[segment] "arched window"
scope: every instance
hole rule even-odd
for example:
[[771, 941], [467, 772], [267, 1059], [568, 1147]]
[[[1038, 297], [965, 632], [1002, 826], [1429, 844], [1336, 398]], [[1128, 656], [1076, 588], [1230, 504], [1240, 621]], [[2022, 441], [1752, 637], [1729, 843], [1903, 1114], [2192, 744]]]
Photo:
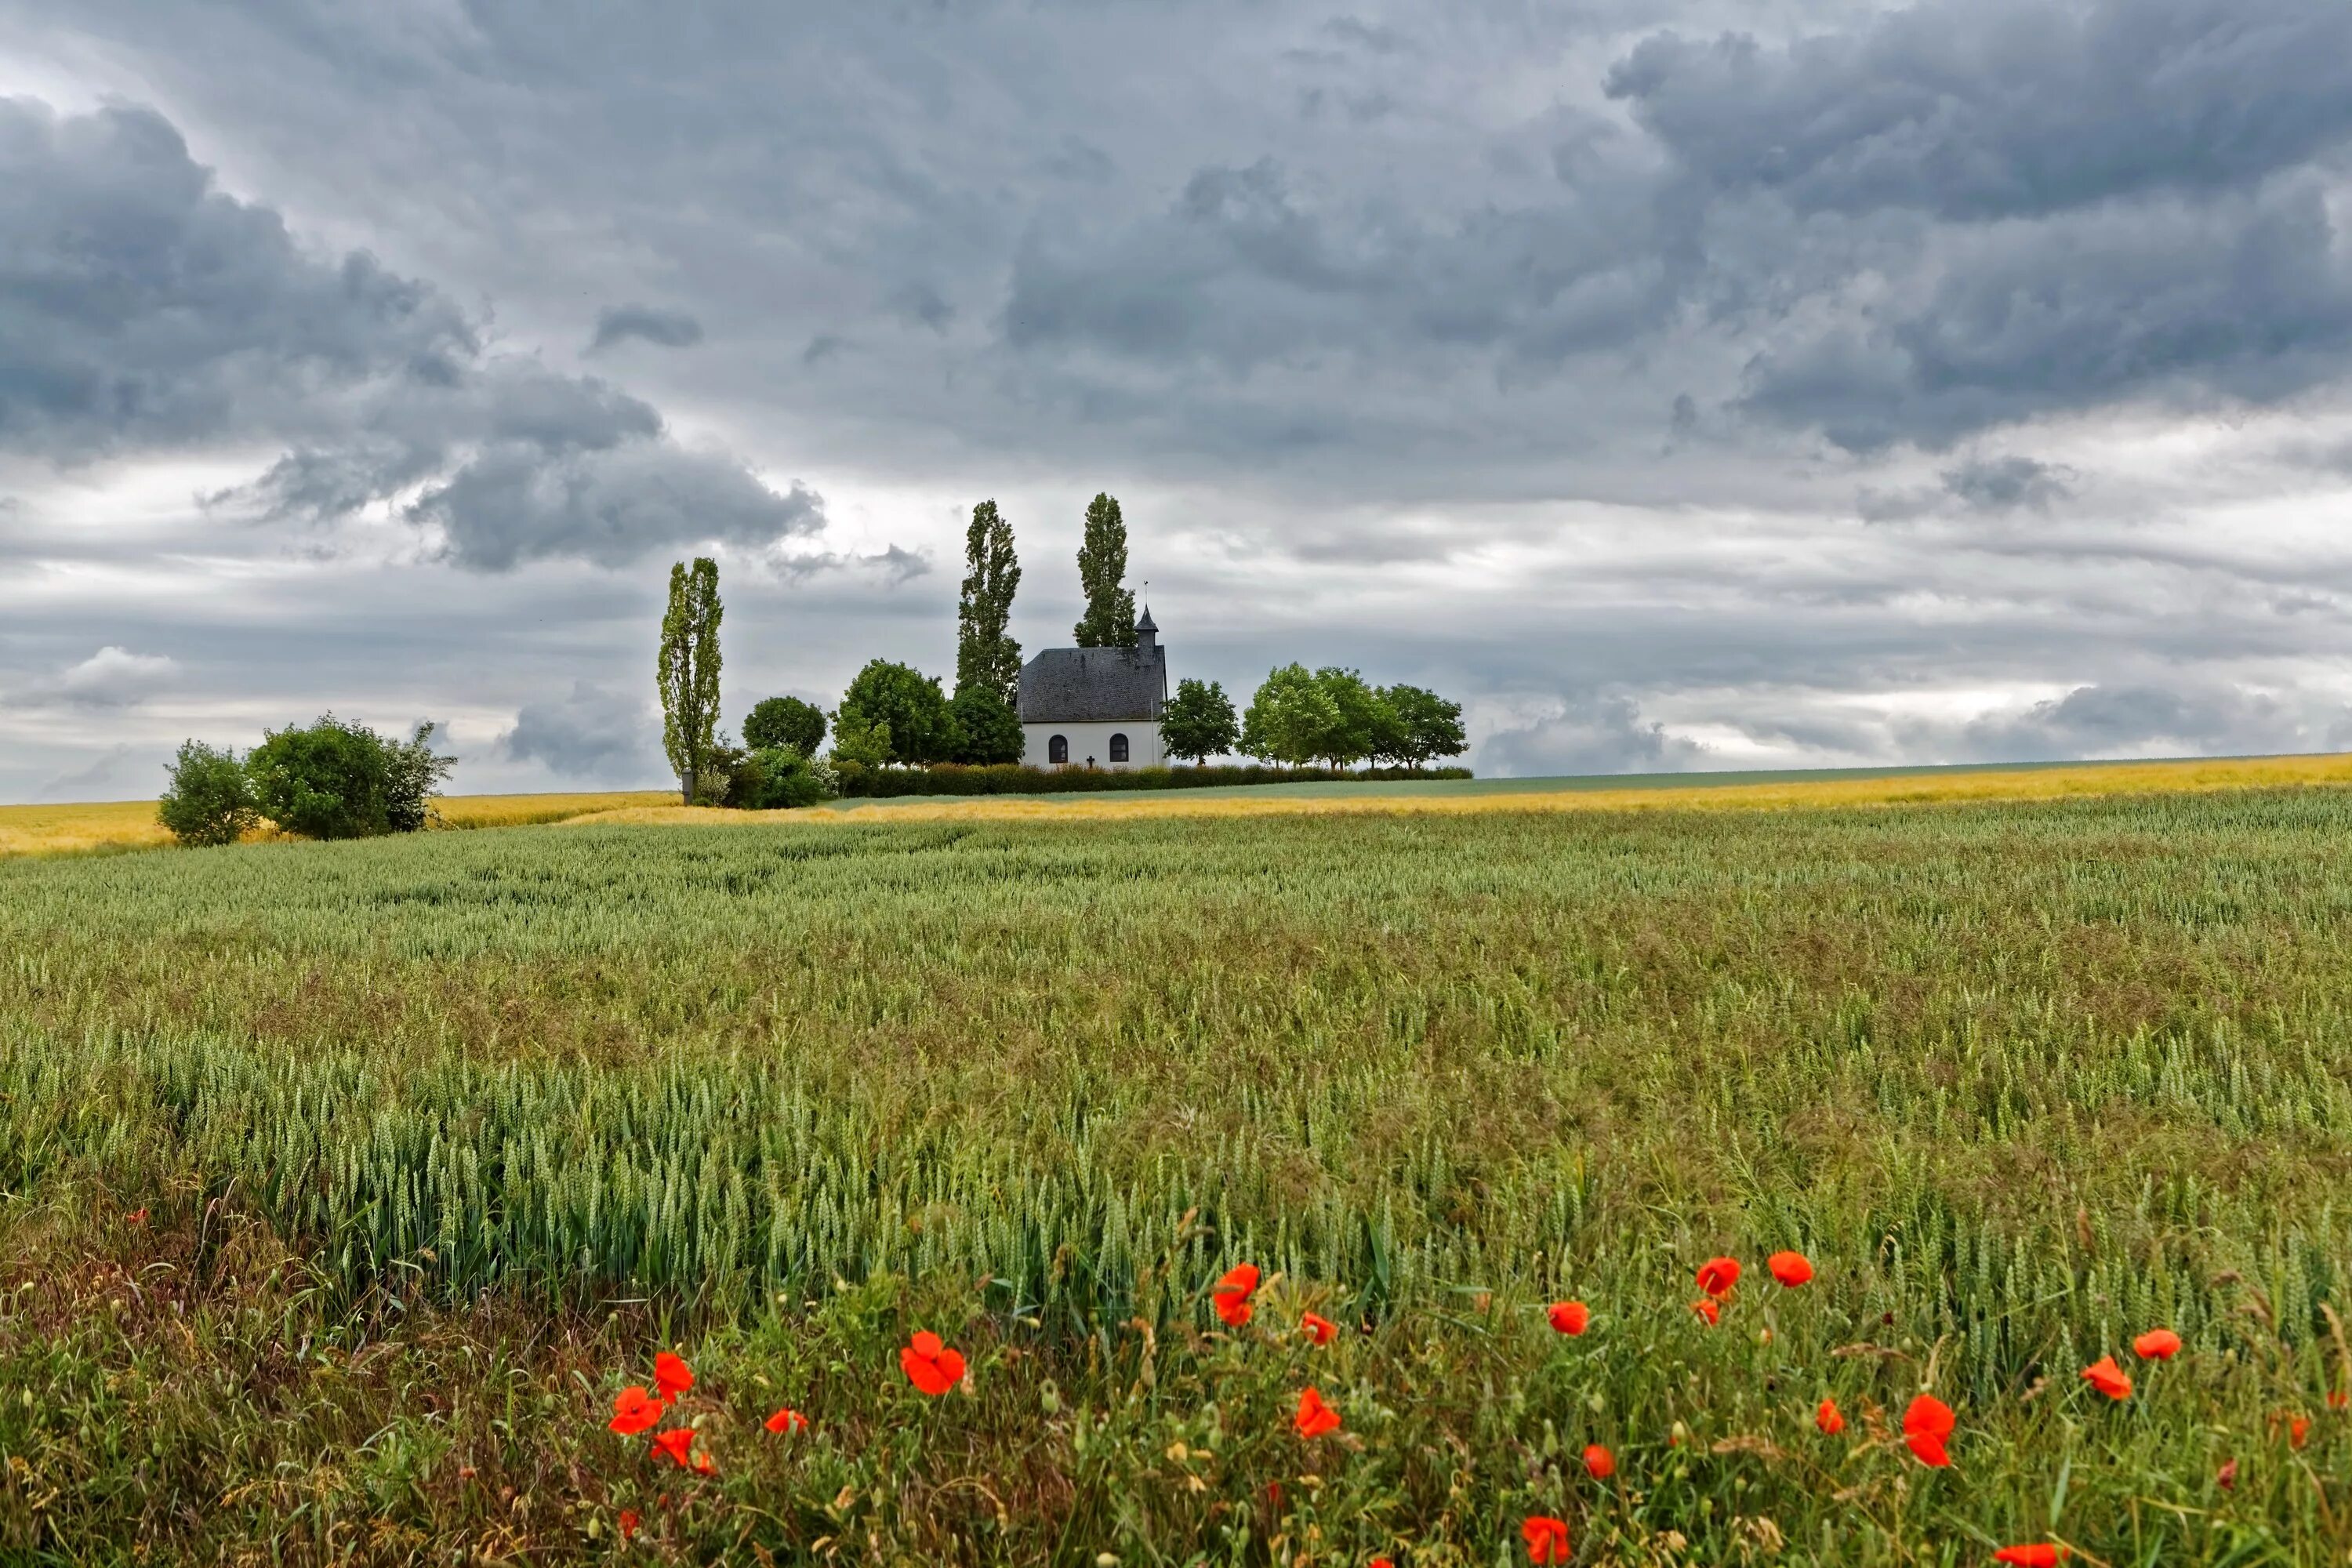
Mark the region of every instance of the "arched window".
[[1123, 733], [1114, 733], [1109, 740], [1109, 761], [1115, 763], [1129, 762], [1129, 744], [1128, 736]]
[[1048, 742], [1048, 760], [1050, 764], [1062, 765], [1069, 763], [1069, 748], [1066, 737], [1060, 735], [1053, 735]]

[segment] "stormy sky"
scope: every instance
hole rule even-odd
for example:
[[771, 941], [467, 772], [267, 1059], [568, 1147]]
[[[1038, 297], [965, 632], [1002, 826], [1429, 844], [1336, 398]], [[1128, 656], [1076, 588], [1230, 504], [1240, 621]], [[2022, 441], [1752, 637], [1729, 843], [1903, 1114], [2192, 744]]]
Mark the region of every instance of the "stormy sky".
[[1069, 640], [1082, 509], [1099, 489], [1118, 495], [1173, 668], [1245, 694], [1275, 663], [1342, 664], [1463, 698], [1482, 772], [1520, 773], [2238, 752], [2352, 747], [2352, 6], [2336, 0], [1454, 0], [1445, 5], [1247, 0], [946, 0], [583, 7], [566, 1], [0, 0], [0, 801], [142, 796], [184, 736], [237, 745], [325, 710], [383, 726], [446, 723], [465, 791], [665, 783], [650, 677], [666, 568], [690, 552], [721, 560], [728, 718], [778, 691], [826, 702], [873, 656], [950, 674], [963, 521], [991, 496], [1013, 521], [1025, 573], [1012, 629], [1031, 651]]

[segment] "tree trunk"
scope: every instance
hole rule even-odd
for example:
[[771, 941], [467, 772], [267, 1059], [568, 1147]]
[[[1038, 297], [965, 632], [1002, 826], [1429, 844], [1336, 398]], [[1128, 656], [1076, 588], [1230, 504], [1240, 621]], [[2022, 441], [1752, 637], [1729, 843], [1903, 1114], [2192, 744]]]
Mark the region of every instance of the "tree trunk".
[[696, 779], [693, 772], [689, 770], [682, 778], [682, 803], [689, 807], [694, 804], [696, 789]]

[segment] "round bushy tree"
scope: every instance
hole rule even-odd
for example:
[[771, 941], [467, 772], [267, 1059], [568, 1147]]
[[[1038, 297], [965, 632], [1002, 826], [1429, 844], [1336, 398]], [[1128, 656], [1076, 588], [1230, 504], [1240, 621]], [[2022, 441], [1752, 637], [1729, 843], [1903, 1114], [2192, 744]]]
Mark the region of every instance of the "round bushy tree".
[[846, 689], [840, 707], [888, 728], [890, 761], [903, 764], [924, 764], [950, 760], [955, 754], [955, 731], [952, 712], [936, 678], [928, 678], [910, 666], [876, 658], [863, 668]]
[[791, 748], [805, 758], [817, 756], [826, 732], [826, 720], [823, 710], [796, 697], [771, 697], [757, 703], [742, 724], [744, 744], [756, 751], [776, 748]]
[[983, 765], [1019, 763], [1024, 752], [1024, 732], [1016, 710], [996, 691], [985, 686], [974, 685], [961, 688], [950, 705], [958, 740], [955, 761]]
[[1166, 702], [1160, 725], [1163, 746], [1169, 755], [1204, 764], [1207, 757], [1232, 752], [1240, 742], [1241, 729], [1233, 704], [1219, 682], [1186, 679], [1179, 681], [1175, 694]]
[[171, 767], [169, 784], [159, 803], [158, 820], [183, 844], [197, 847], [236, 843], [258, 819], [251, 779], [244, 763], [229, 750], [217, 750], [191, 739], [183, 742]]

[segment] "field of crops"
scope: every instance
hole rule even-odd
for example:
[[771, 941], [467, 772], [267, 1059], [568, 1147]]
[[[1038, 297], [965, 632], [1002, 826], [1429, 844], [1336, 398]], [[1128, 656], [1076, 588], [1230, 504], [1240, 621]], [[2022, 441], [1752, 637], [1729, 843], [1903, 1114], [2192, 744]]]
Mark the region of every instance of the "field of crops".
[[[1468, 1564], [1548, 1553], [1551, 1519], [1582, 1563], [1982, 1563], [2004, 1544], [2062, 1544], [2084, 1563], [2346, 1563], [2352, 1551], [2352, 1363], [2338, 1320], [2352, 1294], [2352, 790], [2308, 787], [1773, 810], [1577, 809], [1496, 796], [1478, 808], [1008, 816], [1008, 803], [654, 827], [620, 823], [0, 864], [0, 1554], [22, 1561], [767, 1561]], [[688, 1465], [606, 1424], [668, 1349], [696, 1374], [662, 1418]], [[938, 1397], [901, 1362], [915, 1331], [940, 1331], [966, 1363]], [[1902, 1423], [1922, 1392], [1954, 1413], [1948, 1467], [1927, 1464]], [[1209, 1292], [1237, 1264], [1265, 1273], [1237, 1326]], [[1710, 1324], [1696, 1276], [1717, 1255], [1746, 1266]], [[1774, 1284], [1763, 1258], [1791, 1248], [1812, 1260], [1810, 1284]], [[2079, 1373], [2112, 1353], [2135, 1386], [2112, 1399]], [[2130, 1342], [2161, 1326], [2185, 1348], [2144, 1361]], [[1586, 1302], [1589, 1329], [1559, 1332], [1546, 1306]]]
[[[117, 851], [161, 847], [173, 842], [158, 820], [154, 799], [119, 802], [0, 806], [0, 857]], [[661, 805], [676, 798], [672, 791], [443, 796], [435, 802], [441, 826], [458, 828], [509, 826], [556, 822], [593, 814]]]

